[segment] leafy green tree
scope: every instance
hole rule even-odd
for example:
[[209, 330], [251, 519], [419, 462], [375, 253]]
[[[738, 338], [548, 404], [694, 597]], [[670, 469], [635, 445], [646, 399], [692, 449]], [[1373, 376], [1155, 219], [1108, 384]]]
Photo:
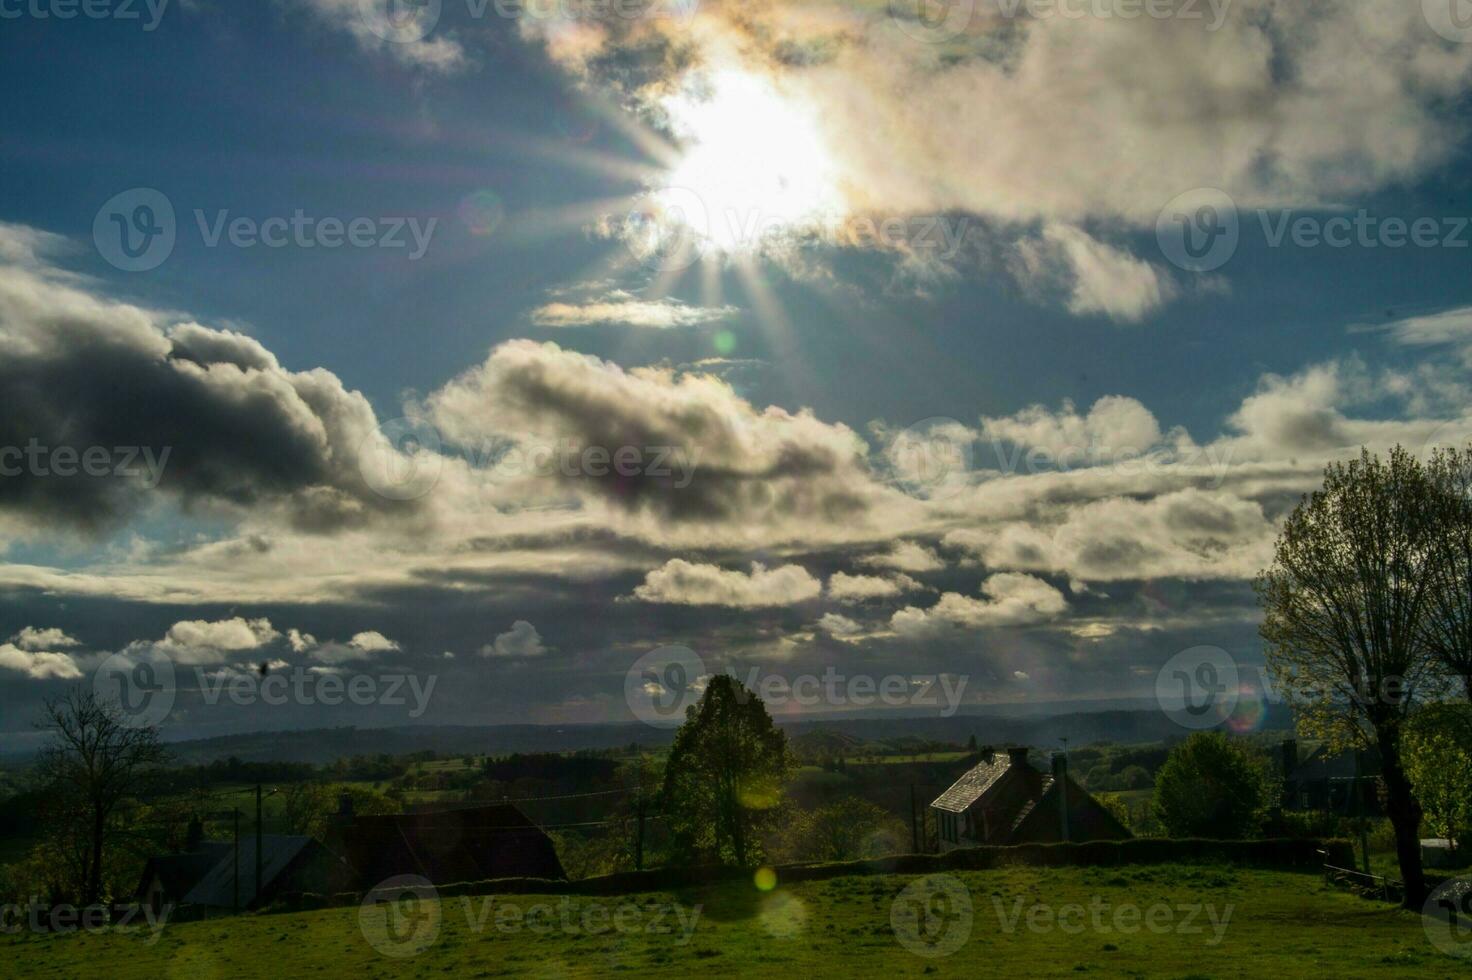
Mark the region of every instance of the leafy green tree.
[[1437, 552], [1432, 578], [1431, 608], [1423, 623], [1423, 635], [1431, 655], [1443, 669], [1461, 680], [1464, 695], [1472, 702], [1472, 446], [1465, 450], [1440, 451], [1434, 454], [1427, 471], [1436, 492], [1434, 521], [1439, 530], [1436, 540]]
[[1277, 690], [1293, 708], [1298, 729], [1305, 736], [1327, 740], [1333, 748], [1376, 748], [1380, 754], [1387, 812], [1394, 827], [1406, 908], [1420, 908], [1426, 892], [1419, 842], [1421, 811], [1404, 769], [1400, 749], [1402, 731], [1425, 686], [1435, 681], [1424, 631], [1437, 584], [1440, 493], [1418, 460], [1399, 446], [1384, 461], [1365, 450], [1358, 460], [1327, 467], [1324, 487], [1303, 500], [1286, 521], [1277, 542], [1273, 565], [1259, 576], [1256, 587], [1265, 612], [1261, 632]]
[[859, 797], [846, 797], [836, 802], [813, 810], [797, 810], [791, 814], [784, 838], [784, 858], [800, 861], [845, 861], [876, 857], [902, 852], [910, 847], [909, 832], [901, 821], [883, 808]]
[[774, 820], [792, 764], [785, 734], [775, 727], [761, 699], [728, 674], [713, 677], [698, 703], [687, 708], [686, 721], [677, 732], [667, 760], [663, 793], [665, 809], [677, 852], [689, 859], [749, 866], [759, 857], [761, 831]]
[[1258, 834], [1276, 796], [1265, 760], [1256, 757], [1220, 732], [1197, 732], [1172, 751], [1156, 777], [1154, 811], [1171, 836], [1222, 839], [1246, 839]]
[[1423, 808], [1425, 822], [1436, 835], [1450, 839], [1459, 845], [1465, 834], [1472, 829], [1472, 708], [1466, 705], [1438, 705], [1424, 709], [1414, 716], [1403, 737], [1403, 745], [1406, 773]]
[[45, 701], [43, 729], [51, 732], [52, 739], [39, 756], [35, 771], [39, 783], [44, 787], [51, 852], [72, 871], [70, 877], [83, 904], [92, 905], [105, 898], [106, 870], [114, 856], [112, 850], [131, 834], [131, 819], [139, 792], [165, 762], [168, 756], [155, 728], [132, 726], [117, 703], [99, 697], [88, 686], [76, 685], [61, 697]]

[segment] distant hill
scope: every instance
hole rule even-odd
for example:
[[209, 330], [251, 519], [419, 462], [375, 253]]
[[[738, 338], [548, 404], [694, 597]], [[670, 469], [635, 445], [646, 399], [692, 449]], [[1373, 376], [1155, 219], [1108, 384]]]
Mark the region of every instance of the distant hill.
[[[441, 755], [565, 752], [581, 749], [608, 749], [635, 744], [650, 746], [668, 745], [673, 733], [636, 723], [587, 725], [415, 726], [369, 729], [351, 727], [238, 734], [169, 744], [179, 762], [197, 764], [233, 756], [244, 761], [303, 762], [321, 764], [356, 755], [403, 755], [431, 750]], [[901, 744], [908, 739], [964, 745], [973, 734], [980, 744], [1023, 744], [1052, 748], [1065, 738], [1074, 746], [1104, 741], [1127, 743], [1169, 741], [1190, 734], [1156, 710], [1109, 710], [1040, 716], [957, 715], [952, 717], [845, 717], [803, 721], [778, 721], [793, 740], [794, 749], [807, 758], [852, 756], [868, 741]], [[1290, 729], [1292, 720], [1283, 708], [1270, 709], [1263, 730]]]

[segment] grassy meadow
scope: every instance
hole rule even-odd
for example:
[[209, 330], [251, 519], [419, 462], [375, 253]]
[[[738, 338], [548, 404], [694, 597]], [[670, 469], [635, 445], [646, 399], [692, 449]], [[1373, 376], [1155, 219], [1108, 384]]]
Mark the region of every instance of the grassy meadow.
[[1220, 978], [1330, 976], [1336, 977], [1465, 977], [1469, 964], [1438, 951], [1429, 941], [1419, 916], [1325, 887], [1316, 875], [1210, 866], [1160, 866], [1103, 869], [1016, 868], [955, 874], [938, 887], [953, 896], [958, 886], [971, 906], [969, 926], [956, 901], [925, 900], [936, 880], [896, 876], [857, 876], [761, 889], [745, 882], [699, 889], [606, 898], [545, 896], [450, 897], [438, 902], [375, 907], [365, 914], [357, 907], [168, 924], [156, 933], [0, 936], [0, 957], [7, 975], [31, 977], [199, 978], [306, 976], [517, 977], [689, 976], [834, 977], [1091, 975], [1105, 977]]

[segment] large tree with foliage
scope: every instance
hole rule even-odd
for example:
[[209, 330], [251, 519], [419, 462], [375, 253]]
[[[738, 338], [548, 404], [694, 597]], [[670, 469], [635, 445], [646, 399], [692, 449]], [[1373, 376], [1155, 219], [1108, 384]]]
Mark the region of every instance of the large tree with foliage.
[[92, 689], [78, 684], [61, 697], [45, 701], [43, 727], [53, 738], [40, 754], [35, 771], [39, 781], [46, 789], [52, 816], [48, 833], [60, 857], [75, 866], [81, 901], [89, 906], [103, 899], [104, 872], [110, 846], [127, 835], [125, 802], [138, 796], [139, 790], [167, 757], [156, 728], [131, 726], [118, 704], [98, 697]]
[[1433, 455], [1428, 470], [1434, 489], [1437, 559], [1433, 566], [1433, 585], [1430, 608], [1423, 622], [1423, 633], [1430, 653], [1441, 669], [1462, 680], [1463, 693], [1472, 702], [1472, 448], [1465, 450], [1439, 451]]
[[1266, 762], [1220, 732], [1196, 732], [1171, 752], [1155, 779], [1154, 811], [1171, 836], [1222, 839], [1247, 839], [1257, 835], [1277, 797], [1277, 788]]
[[1256, 588], [1265, 611], [1261, 631], [1277, 688], [1294, 710], [1299, 730], [1308, 736], [1326, 739], [1334, 748], [1371, 747], [1379, 750], [1387, 811], [1393, 826], [1407, 907], [1419, 907], [1426, 893], [1419, 846], [1420, 809], [1402, 763], [1400, 740], [1406, 721], [1424, 686], [1433, 681], [1424, 627], [1432, 605], [1440, 549], [1437, 538], [1438, 493], [1421, 462], [1398, 446], [1385, 461], [1365, 450], [1358, 460], [1327, 467], [1324, 487], [1303, 500], [1288, 518], [1276, 544], [1274, 564], [1260, 575]]
[[1408, 725], [1403, 738], [1405, 767], [1428, 826], [1436, 835], [1453, 840], [1459, 848], [1472, 828], [1472, 707], [1462, 704], [1431, 705], [1417, 712]]
[[686, 720], [676, 734], [666, 765], [663, 792], [665, 812], [678, 850], [688, 858], [747, 866], [760, 856], [760, 833], [777, 812], [792, 765], [785, 734], [775, 727], [762, 701], [732, 676], [720, 674], [713, 677], [698, 703], [687, 708]]

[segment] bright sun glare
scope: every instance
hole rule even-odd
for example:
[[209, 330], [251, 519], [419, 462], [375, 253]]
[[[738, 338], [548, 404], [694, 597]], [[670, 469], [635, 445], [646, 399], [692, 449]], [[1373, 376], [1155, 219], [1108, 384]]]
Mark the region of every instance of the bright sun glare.
[[652, 195], [664, 212], [667, 231], [693, 232], [701, 248], [727, 254], [754, 252], [788, 235], [824, 229], [840, 218], [844, 207], [832, 160], [820, 132], [819, 121], [811, 108], [778, 89], [770, 80], [744, 71], [718, 71], [698, 90], [684, 90], [664, 103], [685, 152], [663, 179], [663, 188]]

